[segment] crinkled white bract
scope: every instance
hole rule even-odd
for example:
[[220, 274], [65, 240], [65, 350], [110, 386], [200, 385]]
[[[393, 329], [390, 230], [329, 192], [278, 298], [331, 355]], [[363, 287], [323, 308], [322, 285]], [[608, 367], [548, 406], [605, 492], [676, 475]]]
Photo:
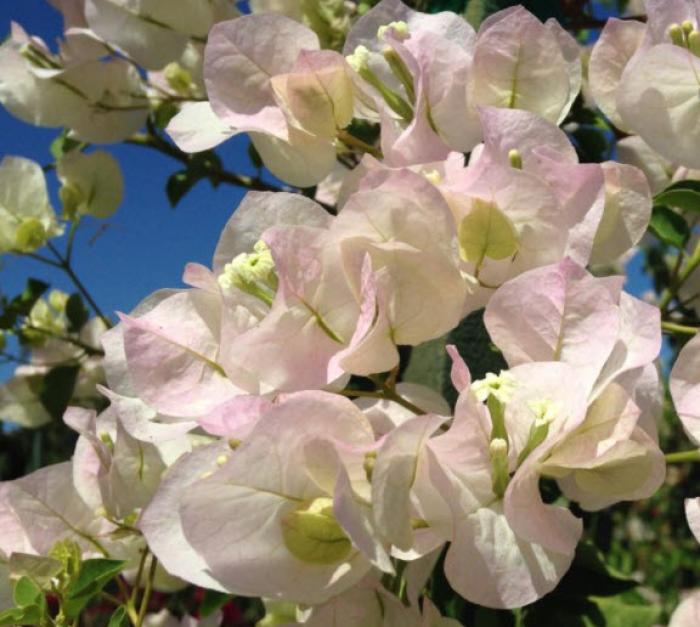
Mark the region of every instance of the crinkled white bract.
[[49, 201], [45, 177], [41, 166], [36, 162], [20, 157], [6, 156], [0, 163], [0, 253], [12, 251], [31, 252], [43, 246], [48, 239], [61, 234], [63, 228], [58, 225], [54, 211]]

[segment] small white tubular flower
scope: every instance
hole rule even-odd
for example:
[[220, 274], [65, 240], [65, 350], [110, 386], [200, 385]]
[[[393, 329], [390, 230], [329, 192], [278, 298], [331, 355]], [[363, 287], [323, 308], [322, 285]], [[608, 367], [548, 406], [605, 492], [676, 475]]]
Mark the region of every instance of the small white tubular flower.
[[506, 371], [502, 371], [497, 375], [494, 373], [487, 373], [484, 379], [474, 381], [471, 386], [472, 391], [479, 400], [484, 402], [491, 396], [495, 397], [500, 403], [505, 404], [511, 399], [514, 391], [518, 384], [517, 379], [510, 373]]
[[351, 68], [358, 73], [368, 68], [370, 53], [369, 49], [363, 45], [358, 45], [351, 55], [346, 56], [346, 60]]
[[229, 290], [236, 288], [252, 295], [271, 305], [278, 283], [273, 257], [267, 244], [261, 240], [254, 245], [253, 252], [249, 253], [240, 253], [229, 263], [225, 265], [223, 271], [218, 277], [217, 281], [222, 289]]
[[391, 31], [395, 38], [400, 40], [404, 40], [410, 37], [409, 25], [404, 21], [395, 21], [383, 26], [378, 27], [377, 36], [378, 40], [384, 40], [388, 32]]
[[26, 253], [35, 251], [46, 243], [49, 238], [60, 234], [63, 230], [57, 223], [55, 213], [49, 202], [44, 174], [38, 163], [19, 157], [5, 157], [0, 164], [0, 253], [14, 251]]

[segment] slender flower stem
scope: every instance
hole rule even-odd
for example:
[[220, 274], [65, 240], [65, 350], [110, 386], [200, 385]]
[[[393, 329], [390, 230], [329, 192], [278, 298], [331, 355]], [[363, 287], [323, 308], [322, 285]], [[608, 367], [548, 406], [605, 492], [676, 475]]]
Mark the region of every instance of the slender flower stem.
[[367, 143], [344, 130], [339, 130], [337, 135], [339, 140], [343, 142], [347, 146], [370, 154], [379, 159], [383, 158], [381, 150]]
[[666, 462], [670, 464], [675, 463], [700, 462], [700, 450], [692, 450], [690, 451], [685, 451], [666, 454], [665, 457]]
[[104, 351], [89, 345], [81, 341], [77, 338], [61, 335], [57, 335], [48, 330], [25, 323], [23, 327], [25, 329], [37, 332], [60, 341], [71, 344], [83, 350], [88, 356], [104, 356]]
[[675, 323], [666, 321], [662, 321], [661, 326], [662, 330], [670, 334], [678, 334], [693, 335], [697, 334], [700, 329], [693, 327]]
[[137, 620], [136, 627], [142, 627], [143, 623], [149, 604], [152, 593], [157, 564], [157, 558], [153, 554], [151, 557], [151, 562], [147, 579], [145, 585], [144, 593], [142, 598]]
[[685, 253], [680, 253], [674, 269], [669, 287], [665, 290], [660, 300], [659, 307], [664, 314], [684, 283], [690, 276], [700, 265], [700, 241], [699, 241], [690, 257], [681, 271], [680, 267]]
[[404, 398], [394, 391], [387, 389], [370, 391], [356, 390], [346, 390], [338, 392], [340, 394], [352, 398], [373, 398], [393, 401], [411, 411], [417, 415], [423, 415], [427, 413], [426, 411]]
[[[221, 182], [257, 191], [269, 191], [273, 192], [284, 191], [294, 191], [290, 188], [281, 188], [272, 184], [266, 183], [259, 178], [235, 173], [213, 166], [208, 173], [209, 178], [217, 182]], [[126, 143], [149, 148], [162, 153], [186, 165], [190, 162], [189, 156], [158, 136], [141, 134], [136, 134], [126, 140]]]
[[47, 246], [56, 258], [59, 266], [68, 276], [81, 294], [86, 300], [92, 308], [95, 313], [103, 322], [107, 328], [112, 328], [112, 323], [103, 313], [85, 286], [76, 274], [67, 258], [63, 256], [51, 242], [47, 242]]

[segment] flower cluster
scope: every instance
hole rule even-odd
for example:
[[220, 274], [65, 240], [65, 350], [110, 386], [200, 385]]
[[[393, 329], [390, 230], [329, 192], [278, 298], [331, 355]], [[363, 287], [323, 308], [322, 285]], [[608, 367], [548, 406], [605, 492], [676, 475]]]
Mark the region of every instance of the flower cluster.
[[[620, 162], [582, 163], [563, 124], [581, 90], [584, 76], [579, 43], [554, 19], [543, 23], [521, 6], [496, 12], [475, 29], [456, 13], [420, 14], [397, 0], [383, 0], [368, 10], [341, 1], [251, 2], [252, 14], [241, 15], [227, 0], [187, 0], [175, 12], [167, 0], [55, 0], [67, 23], [58, 54], [17, 26], [0, 48], [0, 102], [17, 117], [37, 125], [66, 127], [75, 145], [56, 161], [63, 215], [71, 234], [82, 216], [107, 217], [118, 208], [124, 189], [119, 167], [105, 151], [84, 152], [85, 144], [131, 141], [183, 155], [162, 136], [137, 133], [170, 106], [164, 127], [181, 152], [206, 152], [236, 134], [247, 133], [261, 161], [279, 180], [312, 193], [249, 191], [220, 235], [210, 267], [190, 262], [183, 271], [184, 288], [157, 290], [112, 326], [101, 315], [76, 325], [68, 312], [68, 295], [56, 290], [24, 312], [17, 331], [32, 348], [31, 362], [0, 390], [0, 406], [14, 421], [33, 426], [49, 420], [32, 382], [55, 362], [77, 362], [79, 383], [64, 421], [78, 436], [73, 459], [0, 484], [0, 610], [12, 606], [12, 582], [26, 577], [59, 599], [69, 619], [80, 560], [118, 559], [125, 578], [139, 588], [148, 554], [152, 555], [148, 590], [174, 591], [188, 585], [265, 600], [268, 624], [453, 626], [426, 592], [428, 579], [437, 572], [462, 599], [486, 608], [520, 609], [554, 590], [571, 566], [584, 529], [580, 514], [652, 496], [664, 482], [666, 463], [656, 433], [662, 392], [656, 361], [662, 346], [660, 309], [623, 291], [623, 278], [607, 272], [640, 243], [652, 219], [652, 194], [700, 169], [698, 8], [689, 0], [647, 0], [648, 22], [610, 19], [589, 58], [587, 91], [615, 126], [630, 135], [619, 142]], [[0, 253], [33, 254], [65, 230], [50, 204], [41, 166], [17, 156], [0, 163]], [[431, 387], [401, 380], [407, 352], [444, 337], [482, 308], [484, 331], [504, 362], [502, 370], [477, 377], [471, 354], [447, 343], [455, 404]], [[700, 337], [684, 346], [670, 376], [670, 394], [690, 439], [700, 447]], [[214, 625], [220, 619], [145, 615], [125, 606], [134, 625]], [[689, 524], [700, 541], [700, 498], [686, 502]], [[673, 625], [684, 625], [683, 613], [698, 612], [694, 599], [681, 607]], [[107, 407], [79, 400], [97, 389]]]

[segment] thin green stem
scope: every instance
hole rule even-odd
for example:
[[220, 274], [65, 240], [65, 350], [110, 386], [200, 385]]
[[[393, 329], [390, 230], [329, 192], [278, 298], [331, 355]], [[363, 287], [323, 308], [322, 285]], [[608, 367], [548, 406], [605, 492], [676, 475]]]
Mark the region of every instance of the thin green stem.
[[47, 246], [54, 255], [59, 263], [59, 267], [66, 273], [80, 293], [86, 300], [92, 308], [95, 313], [103, 322], [107, 328], [112, 328], [112, 323], [104, 314], [85, 286], [76, 274], [68, 261], [57, 249], [51, 242], [47, 242]]
[[91, 346], [81, 341], [77, 338], [73, 338], [69, 336], [59, 335], [55, 334], [48, 330], [25, 323], [23, 328], [29, 330], [37, 332], [60, 341], [71, 344], [83, 350], [87, 354], [91, 356], [104, 356], [104, 351]]
[[661, 321], [661, 327], [664, 332], [671, 334], [675, 334], [694, 335], [698, 333], [699, 329], [694, 327], [684, 325], [666, 321]]
[[404, 398], [394, 391], [387, 389], [370, 391], [356, 390], [346, 390], [338, 392], [340, 394], [352, 398], [373, 398], [393, 401], [411, 411], [417, 415], [423, 415], [427, 413], [426, 411]]
[[147, 579], [145, 585], [144, 593], [142, 598], [137, 620], [136, 627], [142, 627], [143, 623], [149, 604], [152, 593], [157, 564], [157, 559], [154, 554], [151, 557], [151, 562]]
[[684, 267], [680, 270], [684, 255], [683, 251], [678, 256], [669, 287], [664, 291], [659, 304], [662, 314], [666, 312], [670, 304], [684, 283], [690, 276], [700, 265], [700, 241], [699, 241], [690, 257], [687, 261]]
[[51, 259], [35, 253], [15, 253], [22, 256], [31, 258], [42, 263], [58, 268], [62, 268], [61, 264]]
[[381, 150], [367, 143], [344, 130], [339, 130], [337, 135], [339, 140], [341, 141], [350, 148], [362, 151], [370, 154], [379, 159], [383, 158]]
[[[269, 191], [273, 192], [284, 191], [293, 191], [290, 189], [282, 188], [265, 182], [258, 178], [230, 172], [212, 165], [208, 173], [210, 179], [219, 183], [225, 183], [257, 191]], [[190, 157], [171, 144], [156, 135], [137, 134], [127, 139], [125, 143], [149, 148], [166, 155], [186, 165], [190, 164]]]
[[666, 462], [670, 464], [677, 463], [700, 462], [700, 450], [695, 450], [678, 452], [666, 454], [665, 457]]

